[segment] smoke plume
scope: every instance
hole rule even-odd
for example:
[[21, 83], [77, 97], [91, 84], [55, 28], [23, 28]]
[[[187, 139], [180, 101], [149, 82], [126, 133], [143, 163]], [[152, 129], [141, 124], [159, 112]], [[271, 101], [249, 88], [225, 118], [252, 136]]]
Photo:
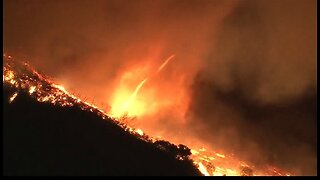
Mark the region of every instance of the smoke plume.
[[[125, 89], [132, 93], [138, 84], [149, 77], [137, 96], [140, 110], [145, 115], [132, 123], [152, 133], [171, 137], [178, 136], [186, 141], [196, 138], [214, 146], [237, 154], [241, 157], [257, 164], [274, 163], [300, 174], [316, 174], [316, 14], [316, 0], [310, 0], [248, 0], [244, 1], [230, 0], [100, 0], [5, 0], [4, 5], [4, 51], [18, 58], [27, 60], [38, 69], [51, 77], [82, 98], [88, 99], [106, 110], [110, 109], [116, 94]], [[152, 76], [163, 62], [174, 53], [175, 56], [158, 75]]]

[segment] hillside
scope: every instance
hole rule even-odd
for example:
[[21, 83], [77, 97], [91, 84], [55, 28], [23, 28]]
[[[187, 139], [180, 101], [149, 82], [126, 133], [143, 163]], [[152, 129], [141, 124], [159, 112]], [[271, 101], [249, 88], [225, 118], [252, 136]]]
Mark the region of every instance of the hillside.
[[[3, 159], [3, 171], [4, 175], [101, 175], [201, 175], [188, 157], [190, 150], [183, 145], [177, 146], [164, 141], [149, 142], [125, 130], [111, 119], [107, 118], [105, 119], [96, 111], [89, 111], [81, 107], [80, 103], [69, 106], [63, 106], [57, 105], [47, 102], [39, 102], [26, 90], [13, 85], [4, 81], [3, 92], [3, 111]], [[17, 97], [10, 103], [10, 97], [17, 92]]]

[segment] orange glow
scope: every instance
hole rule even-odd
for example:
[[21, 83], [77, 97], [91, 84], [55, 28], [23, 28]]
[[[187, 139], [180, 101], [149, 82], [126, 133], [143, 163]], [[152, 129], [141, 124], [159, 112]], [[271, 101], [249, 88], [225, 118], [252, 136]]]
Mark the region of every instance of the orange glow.
[[10, 97], [9, 101], [10, 103], [17, 97], [18, 93], [17, 92], [15, 93]]
[[[3, 70], [3, 76], [4, 82], [16, 88], [16, 90], [23, 91], [31, 95], [39, 102], [47, 102], [61, 106], [77, 106], [84, 110], [95, 113], [103, 119], [107, 119], [112, 121], [128, 132], [142, 140], [152, 143], [158, 140], [169, 140], [173, 143], [180, 143], [178, 142], [173, 142], [172, 138], [165, 135], [152, 134], [154, 138], [147, 136], [143, 130], [137, 127], [131, 127], [127, 124], [123, 123], [120, 116], [128, 115], [128, 117], [135, 116], [141, 117], [149, 107], [146, 107], [154, 101], [161, 101], [162, 98], [154, 99], [148, 94], [141, 93], [140, 96], [145, 96], [145, 98], [139, 98], [138, 94], [147, 81], [151, 81], [151, 78], [142, 80], [132, 93], [128, 86], [120, 86], [116, 91], [113, 105], [111, 113], [113, 118], [110, 119], [108, 114], [92, 103], [84, 101], [71, 93], [63, 87], [44, 77], [38, 73], [28, 65], [24, 63], [23, 68], [31, 74], [29, 75], [17, 71], [12, 67], [6, 64]], [[196, 144], [194, 143], [184, 144], [191, 149], [191, 154], [189, 157], [202, 174], [209, 176], [238, 176], [243, 175], [247, 176], [272, 175], [290, 176], [292, 174], [285, 172], [283, 172], [278, 168], [268, 166], [267, 168], [257, 169], [252, 165], [244, 162], [236, 158], [233, 154], [229, 155], [223, 151], [219, 151], [219, 153], [209, 146], [200, 146], [202, 143], [200, 138]], [[172, 55], [159, 67], [157, 73], [165, 67], [174, 56]], [[17, 97], [18, 93], [16, 92], [10, 97], [9, 101], [10, 103]], [[182, 160], [179, 156], [178, 159]]]
[[205, 166], [200, 162], [198, 165], [199, 167], [200, 172], [206, 176], [210, 176], [210, 175], [207, 170]]
[[36, 87], [35, 86], [31, 86], [29, 90], [30, 95], [35, 91]]
[[[166, 59], [159, 67], [157, 71], [153, 75], [146, 78], [139, 83], [133, 92], [134, 93], [130, 93], [131, 91], [127, 84], [120, 84], [115, 90], [115, 94], [112, 99], [111, 102], [111, 109], [109, 113], [110, 116], [119, 118], [120, 117], [125, 116], [136, 117], [134, 116], [140, 117], [144, 115], [145, 115], [147, 109], [151, 109], [150, 107], [146, 107], [147, 104], [151, 104], [153, 100], [152, 101], [153, 97], [149, 97], [145, 94], [141, 95], [143, 97], [141, 98], [137, 98], [138, 94], [140, 90], [147, 81], [159, 73], [175, 56], [176, 55], [172, 55]], [[122, 77], [124, 78], [128, 78], [128, 76], [134, 77], [136, 75], [138, 76], [140, 74], [135, 74], [130, 72], [125, 72]], [[136, 71], [140, 71], [138, 70], [133, 70]]]
[[221, 154], [217, 153], [216, 152], [216, 156], [223, 158], [225, 158], [225, 156]]
[[175, 57], [175, 55], [171, 55], [168, 59], [166, 59], [164, 63], [159, 67], [157, 73], [158, 73], [167, 65], [169, 61]]
[[4, 79], [5, 81], [9, 81], [13, 79], [14, 77], [14, 73], [11, 71], [7, 71], [9, 72], [5, 75], [7, 76], [4, 76]]
[[110, 115], [114, 117], [120, 117], [125, 115], [132, 116], [141, 115], [144, 111], [144, 103], [136, 100], [136, 97], [140, 89], [147, 80], [148, 79], [144, 79], [136, 88], [134, 92], [129, 96], [129, 92], [125, 89], [119, 89], [118, 91], [118, 95], [115, 99], [111, 110]]
[[140, 129], [136, 129], [138, 130], [135, 130], [135, 132], [142, 136], [143, 134], [144, 136], [144, 132]]

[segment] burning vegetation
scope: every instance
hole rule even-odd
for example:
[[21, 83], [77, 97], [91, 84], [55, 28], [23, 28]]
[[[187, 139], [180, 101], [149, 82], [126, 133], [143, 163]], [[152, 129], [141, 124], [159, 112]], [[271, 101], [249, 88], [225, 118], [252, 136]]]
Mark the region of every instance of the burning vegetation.
[[[210, 149], [190, 145], [186, 146], [181, 144], [177, 145], [173, 144], [162, 138], [154, 138], [147, 135], [143, 130], [136, 127], [131, 127], [126, 123], [130, 118], [134, 119], [129, 112], [134, 110], [136, 96], [143, 84], [147, 82], [148, 78], [144, 79], [136, 88], [129, 99], [114, 104], [118, 104], [117, 108], [110, 112], [105, 112], [98, 107], [77, 97], [68, 91], [61, 85], [57, 84], [45, 76], [39, 73], [27, 63], [14, 60], [10, 55], [4, 55], [3, 76], [3, 83], [9, 85], [16, 90], [8, 100], [12, 104], [21, 91], [27, 93], [33, 98], [40, 102], [53, 104], [59, 106], [76, 106], [85, 111], [89, 111], [96, 114], [105, 120], [111, 121], [119, 126], [126, 131], [142, 140], [153, 144], [160, 149], [175, 156], [178, 160], [185, 161], [192, 161], [194, 164], [203, 175], [210, 176], [267, 176], [271, 175], [280, 176], [290, 176], [292, 174], [275, 167], [267, 166], [263, 169], [257, 168], [255, 166], [237, 159], [234, 154], [230, 154], [230, 155]], [[159, 67], [155, 74], [159, 73], [174, 57], [174, 55], [172, 55]]]

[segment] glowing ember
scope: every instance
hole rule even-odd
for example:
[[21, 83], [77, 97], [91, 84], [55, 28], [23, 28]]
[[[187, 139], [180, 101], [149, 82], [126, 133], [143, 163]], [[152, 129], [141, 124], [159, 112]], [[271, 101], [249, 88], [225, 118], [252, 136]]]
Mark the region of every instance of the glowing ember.
[[223, 158], [225, 158], [225, 156], [221, 154], [217, 153], [216, 152], [216, 156]]
[[9, 101], [10, 103], [17, 97], [18, 93], [17, 92], [15, 93], [10, 97]]
[[7, 71], [9, 72], [5, 75], [7, 76], [4, 76], [4, 79], [5, 81], [9, 81], [13, 79], [14, 77], [14, 73], [11, 71]]
[[35, 92], [36, 87], [35, 86], [31, 86], [29, 90], [30, 95], [34, 92]]

